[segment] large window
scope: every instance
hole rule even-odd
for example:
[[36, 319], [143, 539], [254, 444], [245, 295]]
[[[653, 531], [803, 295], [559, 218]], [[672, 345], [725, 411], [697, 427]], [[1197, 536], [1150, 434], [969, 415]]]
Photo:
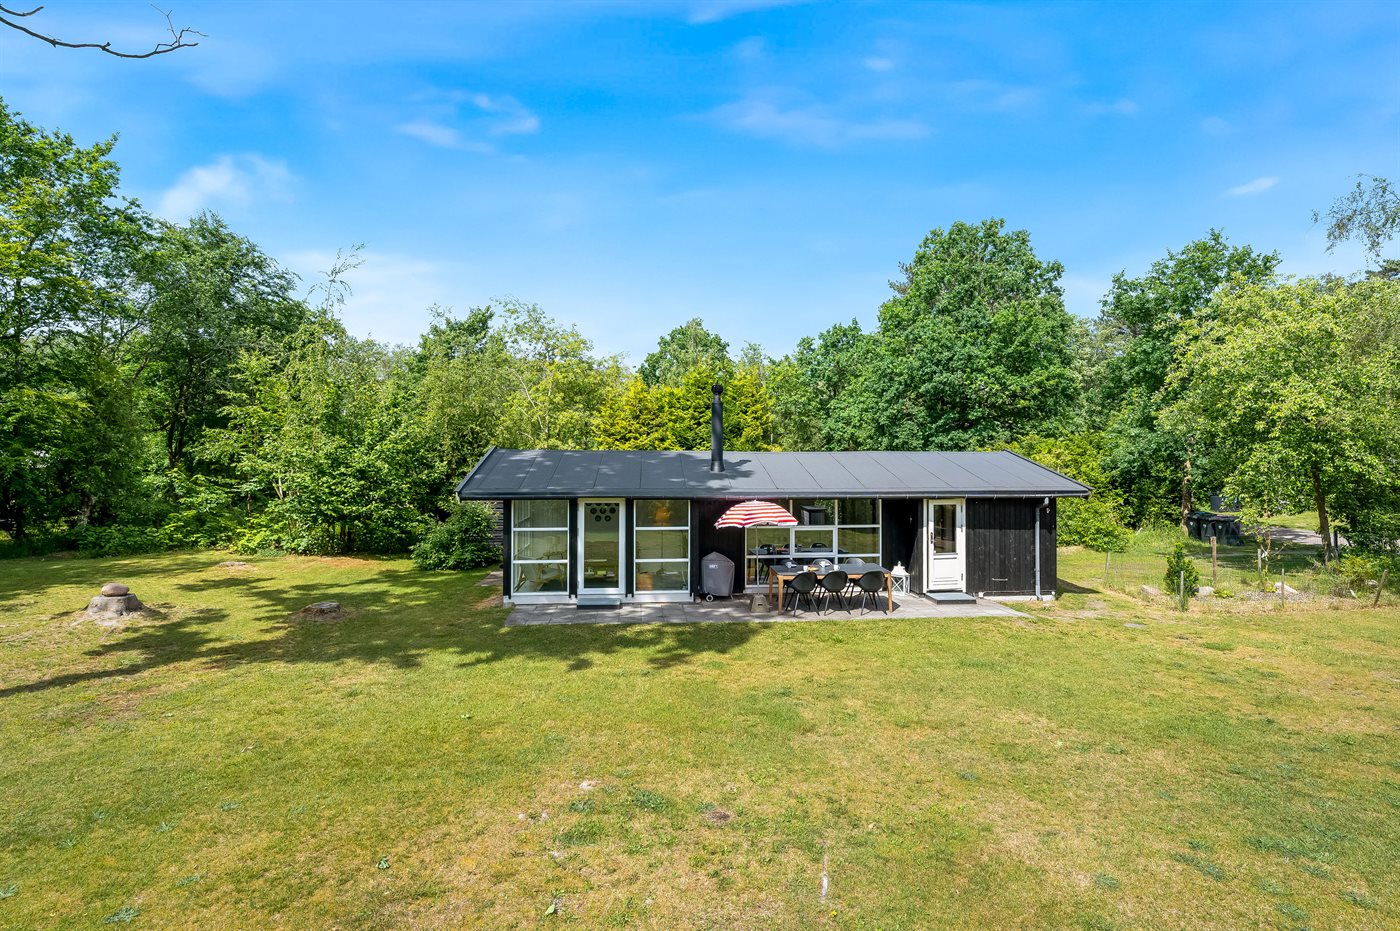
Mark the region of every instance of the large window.
[[569, 565], [568, 542], [568, 502], [564, 500], [520, 500], [512, 502], [512, 550], [511, 554], [512, 592], [519, 594], [567, 591]]
[[689, 501], [682, 499], [636, 500], [634, 513], [635, 589], [638, 594], [649, 592], [689, 592], [690, 551], [689, 546]]
[[767, 584], [769, 567], [790, 558], [798, 563], [824, 558], [838, 563], [857, 562], [880, 563], [880, 507], [877, 498], [860, 499], [796, 499], [776, 502], [787, 507], [800, 523], [794, 528], [759, 527], [746, 529], [746, 582], [750, 585]]

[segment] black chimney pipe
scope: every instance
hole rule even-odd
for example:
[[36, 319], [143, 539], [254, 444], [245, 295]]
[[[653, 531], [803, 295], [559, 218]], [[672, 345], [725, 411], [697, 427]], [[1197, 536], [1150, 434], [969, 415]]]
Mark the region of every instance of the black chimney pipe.
[[713, 386], [712, 413], [712, 442], [710, 470], [724, 472], [723, 451], [723, 425], [722, 386], [716, 382]]

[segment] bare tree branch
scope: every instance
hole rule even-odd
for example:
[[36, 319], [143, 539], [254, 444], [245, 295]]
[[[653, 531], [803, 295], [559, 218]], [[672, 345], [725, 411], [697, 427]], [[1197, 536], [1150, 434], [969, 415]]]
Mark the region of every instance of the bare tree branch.
[[112, 48], [110, 41], [102, 43], [90, 42], [69, 42], [33, 30], [14, 20], [30, 17], [45, 9], [41, 5], [26, 12], [0, 5], [0, 23], [47, 43], [56, 48], [85, 49], [96, 49], [116, 57], [130, 59], [144, 59], [168, 53], [183, 48], [195, 47], [200, 43], [186, 40], [188, 36], [206, 37], [204, 33], [189, 27], [183, 27], [177, 31], [173, 25], [170, 12], [153, 7], [163, 15], [172, 38], [169, 42], [158, 43], [152, 50], [142, 53], [123, 52]]

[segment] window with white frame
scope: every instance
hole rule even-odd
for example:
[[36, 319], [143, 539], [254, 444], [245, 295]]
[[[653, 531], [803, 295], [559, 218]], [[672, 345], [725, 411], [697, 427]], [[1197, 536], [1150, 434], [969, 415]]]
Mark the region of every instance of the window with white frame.
[[775, 564], [789, 559], [802, 563], [824, 558], [835, 563], [881, 563], [880, 502], [874, 498], [852, 499], [793, 499], [783, 502], [799, 523], [794, 528], [756, 527], [745, 530], [746, 582], [750, 585], [768, 584], [768, 571]]
[[689, 501], [684, 499], [635, 500], [634, 509], [634, 552], [635, 590], [638, 595], [650, 592], [688, 592], [690, 564], [689, 533]]
[[511, 505], [512, 540], [511, 555], [512, 591], [517, 594], [566, 592], [568, 587], [569, 559], [568, 530], [568, 501], [556, 499], [516, 500]]

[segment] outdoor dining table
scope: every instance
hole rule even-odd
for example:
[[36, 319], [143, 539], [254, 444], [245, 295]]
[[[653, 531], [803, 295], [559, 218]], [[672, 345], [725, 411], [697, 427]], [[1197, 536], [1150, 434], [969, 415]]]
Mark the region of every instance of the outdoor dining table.
[[780, 614], [783, 609], [783, 594], [786, 583], [804, 571], [811, 571], [817, 575], [819, 582], [828, 572], [839, 570], [845, 572], [853, 579], [869, 571], [879, 571], [884, 573], [887, 598], [887, 606], [890, 611], [894, 610], [893, 600], [892, 577], [890, 571], [878, 565], [862, 563], [848, 563], [822, 570], [810, 569], [803, 565], [791, 566], [773, 566], [769, 573], [769, 598], [771, 604], [774, 593], [774, 586], [776, 580], [776, 609]]

